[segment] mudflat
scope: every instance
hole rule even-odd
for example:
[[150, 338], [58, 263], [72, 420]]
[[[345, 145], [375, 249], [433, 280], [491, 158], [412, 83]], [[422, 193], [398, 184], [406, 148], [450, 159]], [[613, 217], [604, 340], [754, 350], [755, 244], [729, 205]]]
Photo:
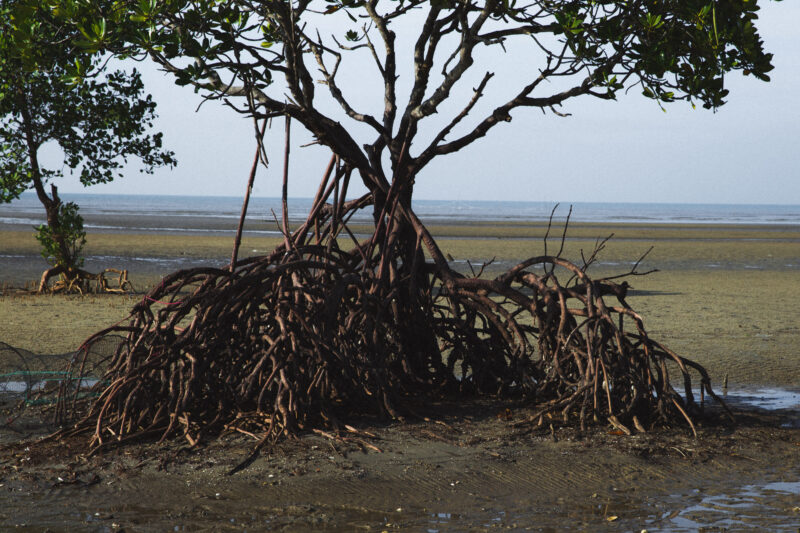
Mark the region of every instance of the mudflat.
[[[800, 523], [800, 418], [792, 403], [800, 383], [800, 326], [795, 309], [800, 297], [800, 230], [788, 226], [640, 226], [575, 224], [564, 241], [564, 256], [576, 260], [591, 252], [598, 240], [615, 233], [591, 269], [596, 278], [626, 272], [645, 251], [654, 247], [637, 269], [660, 271], [630, 278], [629, 304], [642, 316], [650, 334], [677, 352], [706, 365], [718, 390], [726, 375], [737, 425], [728, 425], [714, 405], [696, 440], [681, 426], [633, 436], [618, 435], [603, 426], [583, 432], [524, 424], [529, 407], [480, 399], [461, 405], [426, 405], [427, 418], [396, 423], [368, 420], [352, 421], [360, 432], [345, 440], [312, 433], [279, 445], [239, 474], [228, 476], [228, 471], [250, 453], [254, 440], [239, 433], [201, 444], [199, 450], [188, 450], [180, 443], [138, 445], [87, 458], [82, 439], [30, 447], [18, 443], [53, 430], [31, 408], [21, 420], [0, 429], [0, 439], [9, 445], [0, 464], [0, 491], [4, 504], [0, 517], [1, 528], [22, 527], [22, 531], [100, 531], [385, 530], [433, 531], [532, 530], [696, 531], [702, 527], [796, 531]], [[88, 268], [129, 268], [138, 294], [127, 296], [35, 296], [12, 289], [36, 278], [47, 265], [37, 256], [36, 243], [28, 232], [1, 231], [0, 236], [0, 284], [7, 284], [0, 302], [0, 341], [37, 353], [71, 352], [91, 333], [122, 320], [147, 287], [175, 268], [204, 264], [224, 265], [229, 259], [232, 238], [188, 235], [90, 234], [86, 250]], [[485, 276], [543, 250], [544, 226], [532, 224], [455, 225], [433, 226], [442, 249], [462, 271], [487, 265]], [[246, 238], [241, 255], [266, 254], [278, 239]], [[769, 389], [788, 401], [769, 411], [747, 402]], [[550, 254], [562, 247], [558, 233], [547, 242]]]

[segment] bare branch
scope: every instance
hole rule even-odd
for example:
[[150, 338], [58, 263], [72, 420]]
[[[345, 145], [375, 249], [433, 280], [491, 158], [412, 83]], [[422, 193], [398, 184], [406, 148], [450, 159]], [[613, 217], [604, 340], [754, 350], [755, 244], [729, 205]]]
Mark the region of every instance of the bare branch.
[[[383, 41], [385, 49], [385, 54], [383, 68], [380, 70], [384, 80], [384, 111], [383, 124], [385, 129], [390, 132], [392, 131], [397, 108], [396, 103], [396, 81], [395, 34], [388, 27], [387, 20], [379, 15], [376, 10], [377, 0], [371, 0], [365, 4], [365, 8], [371, 19], [375, 25]], [[380, 64], [374, 49], [370, 44], [371, 48], [375, 56], [375, 61]]]
[[444, 26], [452, 21], [452, 17], [447, 17], [441, 21], [437, 19], [442, 10], [431, 3], [426, 19], [414, 46], [414, 84], [411, 90], [408, 103], [400, 125], [400, 131], [409, 141], [413, 134], [410, 113], [421, 103], [427, 89], [431, 69], [433, 65], [433, 58], [439, 41], [443, 33], [442, 30]]
[[373, 57], [375, 63], [382, 77], [385, 78], [386, 76], [386, 72], [384, 66], [381, 62], [376, 49], [369, 36], [369, 30], [365, 25], [364, 32], [364, 37], [366, 42], [365, 46], [369, 49]]
[[522, 26], [493, 31], [479, 35], [478, 39], [485, 43], [490, 44], [512, 36], [532, 35], [542, 33], [553, 34], [557, 32], [561, 29], [557, 24], [553, 23], [545, 25], [535, 24], [536, 23]]
[[452, 88], [474, 62], [472, 53], [475, 45], [479, 42], [477, 38], [478, 34], [497, 3], [497, 0], [487, 0], [486, 4], [474, 22], [470, 26], [466, 20], [466, 10], [461, 10], [462, 22], [465, 26], [462, 30], [462, 39], [459, 48], [459, 61], [445, 76], [443, 81], [440, 85], [428, 99], [411, 111], [411, 117], [418, 120], [436, 112], [438, 107], [449, 95]]
[[488, 82], [495, 74], [487, 72], [477, 88], [474, 91], [473, 97], [467, 105], [446, 127], [441, 130], [419, 158], [433, 157], [432, 152], [445, 138], [456, 125], [468, 115], [478, 101], [483, 96], [483, 92]]
[[[375, 118], [370, 115], [360, 113], [355, 111], [343, 95], [335, 80], [335, 76], [341, 61], [341, 55], [337, 52], [326, 48], [319, 42], [309, 42], [310, 46], [322, 73], [325, 79], [325, 83], [329, 88], [331, 94], [340, 106], [350, 118], [369, 125], [375, 129], [380, 136], [384, 137], [388, 135]], [[328, 70], [323, 57], [323, 51], [327, 51], [335, 57], [335, 64], [332, 72]]]

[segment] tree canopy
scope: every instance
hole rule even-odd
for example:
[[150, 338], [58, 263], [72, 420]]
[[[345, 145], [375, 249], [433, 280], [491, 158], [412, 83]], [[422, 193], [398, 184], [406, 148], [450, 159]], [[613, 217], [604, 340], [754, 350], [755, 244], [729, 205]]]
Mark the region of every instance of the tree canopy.
[[[45, 3], [56, 17], [70, 21], [81, 33], [74, 43], [88, 53], [111, 51], [124, 56], [149, 56], [185, 85], [192, 85], [206, 97], [224, 100], [238, 111], [259, 117], [287, 115], [301, 122], [322, 143], [358, 170], [369, 190], [386, 189], [396, 178], [407, 182], [435, 157], [455, 152], [481, 137], [524, 107], [556, 112], [569, 99], [584, 96], [614, 100], [622, 91], [635, 90], [662, 103], [684, 100], [712, 109], [723, 105], [728, 93], [724, 86], [725, 74], [736, 70], [766, 80], [772, 67], [756, 28], [758, 5], [757, 0], [711, 1], [534, 1], [526, 3], [504, 0], [303, 0], [299, 1], [203, 0], [84, 2], [76, 0], [50, 0]], [[510, 46], [524, 47], [518, 71], [530, 73], [513, 80], [495, 79], [490, 64], [478, 58], [487, 48], [497, 61]], [[354, 94], [342, 89], [339, 68], [351, 63], [359, 65], [359, 76], [376, 76], [383, 88], [378, 94]], [[472, 96], [426, 127], [426, 120], [442, 111], [458, 86], [471, 86]], [[510, 98], [491, 102], [487, 110], [475, 105], [498, 85], [508, 92], [508, 82], [517, 83]], [[372, 132], [372, 141], [363, 145], [354, 133], [355, 121]], [[368, 113], [363, 109], [371, 98], [382, 98], [382, 115]], [[327, 98], [338, 103], [338, 111], [321, 103]], [[481, 108], [482, 116], [467, 117]]]
[[[64, 172], [61, 165], [50, 168], [41, 168], [35, 155], [47, 143], [56, 143], [63, 152], [63, 164], [72, 172], [77, 173], [82, 184], [86, 186], [108, 182], [120, 176], [130, 156], [141, 160], [143, 172], [150, 172], [157, 166], [174, 164], [173, 153], [162, 150], [162, 133], [146, 134], [155, 116], [155, 103], [149, 95], [144, 96], [140, 75], [135, 71], [128, 73], [117, 71], [110, 73], [103, 80], [88, 79], [74, 86], [63, 78], [67, 74], [63, 65], [55, 64], [47, 71], [26, 72], [19, 70], [8, 76], [3, 76], [4, 95], [0, 100], [0, 171], [2, 178], [0, 201], [8, 202], [36, 185], [35, 174], [39, 174], [42, 183], [61, 177]], [[3, 74], [8, 73], [13, 69], [4, 69]]]

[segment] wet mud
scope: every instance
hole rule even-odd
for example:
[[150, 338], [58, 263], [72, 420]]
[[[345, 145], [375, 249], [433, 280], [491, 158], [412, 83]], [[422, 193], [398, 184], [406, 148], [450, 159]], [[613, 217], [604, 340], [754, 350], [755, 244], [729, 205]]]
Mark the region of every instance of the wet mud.
[[754, 406], [746, 401], [732, 402], [738, 424], [724, 424], [719, 408], [708, 406], [710, 416], [695, 440], [684, 427], [628, 436], [600, 427], [584, 433], [568, 428], [538, 428], [525, 424], [526, 408], [484, 401], [461, 405], [430, 405], [434, 418], [389, 424], [361, 419], [355, 427], [370, 435], [368, 448], [355, 441], [312, 434], [280, 443], [238, 474], [227, 474], [251, 452], [254, 441], [236, 435], [215, 439], [191, 449], [178, 443], [134, 445], [87, 457], [84, 439], [22, 445], [19, 438], [34, 439], [53, 428], [37, 422], [37, 411], [31, 409], [13, 434], [7, 428], [0, 433], [4, 446], [0, 471], [0, 528], [27, 531], [353, 531], [357, 530], [456, 531], [530, 530], [535, 531], [684, 531], [713, 530], [796, 531], [800, 524], [800, 429], [796, 428], [797, 410]]
[[[216, 531], [645, 531], [799, 531], [800, 515], [800, 329], [794, 309], [800, 296], [800, 251], [794, 234], [788, 241], [749, 227], [747, 236], [733, 235], [730, 229], [693, 228], [691, 235], [676, 227], [668, 239], [633, 228], [598, 266], [614, 274], [648, 247], [644, 240], [655, 238], [657, 247], [646, 266], [662, 272], [631, 280], [630, 304], [644, 316], [649, 333], [680, 353], [707, 366], [718, 393], [727, 377], [726, 399], [736, 414], [736, 425], [724, 424], [713, 404], [696, 440], [684, 426], [624, 437], [601, 425], [584, 434], [568, 428], [536, 428], [524, 423], [527, 407], [485, 399], [460, 405], [429, 403], [423, 406], [429, 419], [410, 418], [403, 423], [364, 419], [350, 423], [375, 437], [362, 439], [381, 451], [349, 441], [311, 433], [280, 443], [233, 477], [227, 473], [250, 454], [255, 440], [240, 434], [204, 441], [194, 450], [177, 441], [160, 446], [147, 442], [88, 457], [85, 438], [56, 443], [37, 441], [56, 429], [47, 423], [47, 411], [31, 408], [12, 423], [0, 423], [0, 530], [113, 532]], [[0, 298], [0, 341], [41, 354], [70, 352], [90, 333], [121, 320], [140, 296], [37, 297], [10, 291]], [[90, 251], [94, 256], [114, 255], [115, 266], [125, 262], [119, 242], [131, 256], [193, 261], [225, 260], [230, 240], [98, 235]], [[509, 261], [540, 249], [539, 242], [507, 239], [459, 239], [442, 243], [456, 259]], [[0, 283], [36, 278], [41, 265], [23, 257], [0, 263]], [[165, 273], [156, 260], [131, 275], [145, 286]], [[0, 254], [36, 257], [30, 246], [1, 240]], [[265, 248], [264, 242], [253, 242], [249, 249]]]

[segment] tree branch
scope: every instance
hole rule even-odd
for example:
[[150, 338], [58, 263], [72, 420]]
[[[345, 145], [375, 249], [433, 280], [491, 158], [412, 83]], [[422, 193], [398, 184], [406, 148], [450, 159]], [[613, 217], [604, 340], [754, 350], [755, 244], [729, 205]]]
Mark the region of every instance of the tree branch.
[[450, 94], [451, 89], [461, 78], [473, 63], [473, 50], [478, 41], [477, 36], [492, 11], [497, 4], [497, 0], [488, 0], [475, 21], [472, 25], [468, 25], [466, 9], [461, 11], [461, 20], [463, 25], [461, 42], [458, 48], [459, 61], [445, 76], [443, 81], [429, 98], [410, 112], [413, 119], [419, 120], [436, 112], [438, 107]]
[[[387, 21], [376, 12], [377, 0], [371, 0], [365, 4], [366, 11], [375, 25], [383, 41], [385, 49], [384, 65], [381, 71], [384, 81], [384, 110], [383, 123], [384, 129], [390, 133], [392, 132], [397, 109], [396, 102], [396, 82], [397, 76], [396, 72], [395, 41], [395, 33], [388, 28]], [[380, 64], [376, 54], [375, 61]], [[374, 53], [374, 49], [370, 42], [370, 46]]]
[[527, 96], [543, 80], [547, 78], [547, 73], [543, 72], [537, 79], [519, 92], [517, 96], [503, 105], [498, 107], [471, 131], [463, 136], [451, 142], [436, 147], [417, 158], [414, 171], [418, 171], [434, 157], [455, 152], [486, 135], [488, 131], [501, 122], [507, 122], [511, 120], [510, 111], [515, 108], [524, 106], [535, 107], [548, 107], [557, 105], [569, 98], [588, 93], [593, 86], [590, 77], [585, 78], [582, 84], [552, 95], [548, 97], [535, 98]]
[[[343, 95], [335, 80], [335, 78], [341, 59], [341, 54], [333, 50], [325, 48], [321, 42], [310, 42], [311, 49], [316, 59], [325, 80], [325, 84], [329, 87], [330, 93], [344, 111], [350, 118], [369, 125], [375, 129], [379, 135], [383, 137], [388, 136], [388, 132], [382, 127], [374, 117], [355, 111]], [[332, 72], [328, 70], [324, 62], [323, 51], [327, 51], [336, 58], [336, 62]]]
[[439, 145], [456, 125], [467, 116], [479, 99], [483, 96], [483, 92], [488, 82], [495, 74], [487, 72], [477, 88], [474, 90], [474, 94], [467, 105], [446, 127], [441, 130], [421, 155], [420, 159], [424, 160], [433, 158], [432, 152]]

